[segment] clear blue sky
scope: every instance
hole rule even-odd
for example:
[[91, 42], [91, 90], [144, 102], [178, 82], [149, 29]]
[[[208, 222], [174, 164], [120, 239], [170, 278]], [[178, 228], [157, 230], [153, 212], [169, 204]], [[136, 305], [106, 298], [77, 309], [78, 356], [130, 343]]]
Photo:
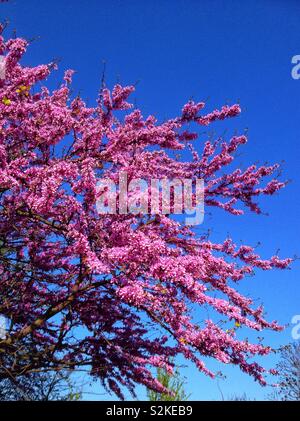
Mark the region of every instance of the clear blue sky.
[[[95, 0], [12, 0], [0, 7], [1, 19], [7, 18], [11, 21], [8, 33], [16, 28], [17, 34], [31, 39], [40, 36], [31, 46], [25, 59], [27, 64], [38, 64], [60, 58], [60, 69], [48, 82], [56, 88], [64, 69], [72, 68], [77, 71], [74, 81], [74, 90], [93, 103], [100, 84], [103, 59], [107, 64], [107, 82], [133, 83], [140, 81], [134, 98], [145, 114], [154, 112], [160, 119], [175, 116], [187, 100], [192, 97], [198, 100], [208, 99], [208, 109], [220, 106], [225, 102], [240, 102], [244, 113], [239, 118], [213, 126], [219, 135], [228, 127], [228, 136], [236, 129], [249, 128], [249, 141], [237, 159], [238, 164], [244, 166], [254, 161], [267, 162], [284, 161], [284, 177], [293, 180], [281, 194], [263, 201], [264, 209], [270, 216], [246, 215], [240, 218], [226, 215], [220, 211], [213, 212], [213, 217], [207, 217], [201, 229], [212, 228], [214, 241], [222, 240], [228, 233], [236, 240], [253, 245], [261, 241], [260, 252], [266, 258], [279, 249], [282, 256], [300, 255], [299, 246], [300, 183], [298, 170], [300, 159], [300, 81], [291, 78], [291, 57], [300, 53], [300, 2], [296, 0], [242, 0], [188, 0], [107, 1]], [[293, 315], [300, 314], [299, 291], [299, 262], [295, 262], [291, 271], [258, 272], [256, 277], [246, 281], [241, 289], [263, 300], [270, 318], [277, 318], [282, 323], [289, 323]], [[252, 398], [263, 399], [269, 390], [262, 388], [236, 369], [225, 367], [228, 380], [218, 383], [225, 397], [245, 392]], [[198, 374], [190, 364], [183, 372], [189, 378], [187, 387], [192, 399], [221, 399], [217, 382]], [[282, 333], [266, 333], [265, 337], [275, 347], [291, 341], [291, 327]], [[264, 361], [270, 367], [276, 361], [271, 356]], [[216, 364], [211, 364], [215, 369], [222, 368]], [[140, 388], [140, 399], [145, 395]]]

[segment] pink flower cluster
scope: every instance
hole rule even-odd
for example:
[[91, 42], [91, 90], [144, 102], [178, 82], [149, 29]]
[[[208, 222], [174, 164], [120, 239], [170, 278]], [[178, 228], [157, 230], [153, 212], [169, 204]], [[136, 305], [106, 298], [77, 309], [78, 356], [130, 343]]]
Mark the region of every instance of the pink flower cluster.
[[[186, 128], [186, 123], [192, 122], [201, 126], [238, 115], [241, 111], [238, 104], [204, 114], [205, 103], [187, 102], [179, 117], [159, 124], [153, 116], [144, 118], [138, 109], [118, 120], [115, 111], [131, 108], [128, 99], [135, 87], [116, 85], [112, 91], [101, 89], [96, 107], [88, 107], [81, 98], [71, 99], [70, 88], [73, 72], [67, 71], [61, 86], [53, 92], [39, 85], [55, 69], [53, 64], [30, 67], [23, 66], [19, 61], [27, 48], [27, 42], [19, 38], [6, 41], [0, 37], [0, 49], [5, 55], [6, 77], [0, 84], [0, 310], [11, 322], [7, 337], [0, 342], [0, 365], [18, 375], [40, 368], [49, 369], [91, 367], [91, 373], [100, 378], [106, 387], [122, 397], [122, 385], [134, 393], [134, 386], [139, 383], [159, 391], [165, 390], [153, 376], [151, 367], [163, 367], [172, 370], [172, 357], [181, 354], [195, 363], [199, 370], [213, 376], [200, 357], [209, 356], [227, 364], [235, 364], [264, 385], [264, 370], [259, 364], [249, 361], [249, 357], [270, 353], [270, 347], [241, 339], [237, 326], [255, 330], [280, 329], [276, 322], [265, 321], [263, 309], [238, 292], [236, 284], [258, 269], [286, 268], [292, 260], [275, 256], [263, 261], [249, 245], [237, 248], [229, 238], [220, 244], [211, 243], [204, 237], [197, 238], [191, 230], [165, 215], [98, 215], [96, 209], [96, 183], [100, 176], [116, 180], [121, 171], [126, 171], [130, 178], [201, 178], [205, 180], [205, 206], [216, 206], [234, 214], [242, 214], [246, 207], [259, 214], [258, 196], [273, 194], [286, 185], [274, 179], [263, 186], [262, 181], [276, 171], [277, 166], [250, 166], [247, 170], [220, 171], [234, 160], [234, 152], [247, 140], [245, 135], [219, 140], [195, 141], [197, 135]], [[211, 307], [211, 319], [196, 322], [190, 309]], [[168, 151], [192, 148], [192, 160], [184, 162], [175, 158]], [[20, 353], [24, 346], [30, 347], [28, 360]]]

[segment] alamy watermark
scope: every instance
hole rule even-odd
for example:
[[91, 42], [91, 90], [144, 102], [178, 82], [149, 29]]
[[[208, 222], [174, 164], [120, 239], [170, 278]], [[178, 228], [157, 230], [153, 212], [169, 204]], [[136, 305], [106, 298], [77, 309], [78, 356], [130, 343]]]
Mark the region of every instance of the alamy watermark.
[[294, 80], [296, 80], [300, 79], [300, 55], [294, 55], [292, 58], [291, 63], [294, 64], [293, 69], [292, 67], [291, 75]]
[[292, 329], [291, 334], [292, 338], [296, 340], [299, 340], [300, 338], [300, 315], [294, 315], [292, 318], [291, 323], [295, 326]]
[[97, 200], [96, 207], [99, 214], [119, 214], [123, 215], [128, 214], [140, 215], [153, 214], [163, 214], [161, 215], [174, 214], [176, 215], [185, 214], [185, 225], [198, 225], [202, 223], [204, 219], [204, 183], [202, 179], [174, 179], [170, 180], [165, 178], [161, 179], [152, 179], [148, 181], [140, 178], [133, 179], [128, 182], [129, 178], [127, 172], [120, 172], [118, 182], [108, 178], [99, 180], [97, 184]]
[[0, 80], [4, 80], [5, 78], [5, 57], [2, 55], [0, 55]]

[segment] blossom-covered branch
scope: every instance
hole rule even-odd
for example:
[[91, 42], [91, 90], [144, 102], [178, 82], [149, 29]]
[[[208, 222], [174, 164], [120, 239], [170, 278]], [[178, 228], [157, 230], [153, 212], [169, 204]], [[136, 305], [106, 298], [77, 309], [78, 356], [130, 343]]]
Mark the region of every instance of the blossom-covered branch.
[[[106, 88], [101, 90], [95, 107], [88, 107], [80, 97], [72, 98], [70, 92], [73, 71], [67, 71], [60, 87], [51, 93], [42, 83], [57, 66], [53, 63], [30, 68], [19, 63], [29, 44], [22, 38], [6, 40], [0, 38], [0, 53], [5, 57], [5, 78], [0, 81], [0, 313], [6, 316], [9, 323], [6, 337], [0, 340], [0, 377], [18, 376], [38, 370], [54, 370], [90, 366], [92, 374], [100, 378], [103, 385], [121, 397], [124, 385], [133, 393], [136, 383], [143, 384], [161, 393], [166, 392], [152, 374], [151, 367], [160, 367], [172, 371], [173, 356], [181, 354], [195, 363], [199, 370], [211, 376], [215, 375], [204, 364], [201, 356], [209, 356], [223, 363], [235, 364], [264, 385], [266, 370], [250, 357], [269, 354], [271, 348], [258, 342], [253, 344], [238, 337], [237, 325], [256, 330], [282, 328], [274, 321], [266, 321], [262, 307], [256, 308], [252, 300], [238, 292], [238, 283], [257, 269], [287, 268], [291, 261], [274, 256], [264, 261], [250, 246], [237, 247], [230, 238], [218, 245], [203, 237], [197, 238], [192, 229], [166, 215], [99, 215], [96, 210], [97, 180], [102, 176], [116, 181], [123, 170], [132, 178], [202, 178], [205, 182], [205, 205], [219, 207], [232, 214], [242, 214], [246, 208], [259, 213], [258, 196], [273, 194], [286, 185], [275, 178], [262, 185], [277, 169], [277, 165], [222, 171], [234, 158], [234, 152], [247, 141], [246, 135], [234, 136], [228, 141], [197, 140], [197, 134], [188, 130], [190, 126], [207, 126], [216, 121], [237, 116], [242, 109], [236, 104], [205, 113], [205, 103], [188, 102], [178, 117], [159, 123], [154, 116], [143, 117], [140, 110], [132, 109], [128, 99], [135, 87], [116, 85], [111, 92]], [[191, 308], [211, 307], [211, 317], [199, 322], [192, 316]], [[189, 162], [174, 158], [172, 150], [190, 150], [192, 154]]]

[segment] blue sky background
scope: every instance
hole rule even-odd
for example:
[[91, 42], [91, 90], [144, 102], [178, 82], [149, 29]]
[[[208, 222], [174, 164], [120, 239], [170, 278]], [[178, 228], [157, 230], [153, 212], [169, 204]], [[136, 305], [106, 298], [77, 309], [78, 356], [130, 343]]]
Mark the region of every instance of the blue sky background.
[[[249, 143], [243, 147], [235, 163], [243, 167], [253, 162], [274, 162], [283, 161], [284, 177], [292, 181], [280, 194], [260, 201], [269, 216], [248, 215], [235, 217], [218, 210], [207, 216], [199, 231], [211, 228], [213, 241], [223, 240], [229, 233], [235, 241], [253, 245], [260, 241], [259, 252], [267, 258], [279, 249], [282, 257], [299, 255], [299, 224], [300, 202], [299, 197], [300, 127], [299, 122], [300, 100], [300, 81], [291, 78], [291, 58], [300, 52], [300, 2], [296, 0], [249, 1], [229, 0], [149, 0], [145, 1], [57, 0], [46, 1], [34, 0], [12, 0], [0, 7], [1, 20], [10, 19], [9, 35], [16, 27], [17, 35], [35, 39], [23, 61], [31, 65], [50, 62], [53, 58], [61, 58], [60, 69], [49, 80], [49, 86], [57, 87], [64, 69], [75, 68], [74, 93], [78, 92], [93, 105], [101, 81], [102, 61], [106, 60], [106, 81], [110, 85], [118, 81], [125, 84], [139, 82], [133, 98], [144, 114], [153, 113], [161, 119], [176, 116], [187, 99], [206, 100], [209, 111], [226, 103], [240, 102], [243, 112], [240, 117], [210, 126], [220, 135], [227, 128], [227, 137], [236, 129], [249, 128]], [[300, 314], [299, 291], [299, 262], [295, 261], [290, 271], [258, 272], [256, 277], [245, 281], [240, 290], [264, 301], [270, 319], [278, 319], [282, 324], [289, 323], [293, 315]], [[264, 399], [271, 388], [262, 388], [250, 378], [231, 367], [223, 367], [227, 379], [218, 383], [198, 373], [192, 365], [182, 370], [188, 381], [186, 388], [192, 399], [222, 399], [220, 388], [225, 398], [245, 392], [251, 398]], [[290, 326], [282, 333], [265, 333], [264, 337], [275, 347], [292, 341]], [[276, 358], [271, 356], [263, 360], [269, 368], [276, 363]], [[146, 397], [144, 390], [139, 388], [139, 399]], [[213, 362], [209, 366], [217, 370], [223, 368]], [[91, 390], [102, 393], [101, 387], [96, 385]], [[197, 141], [200, 150], [204, 136]], [[97, 396], [86, 395], [86, 399], [97, 399]], [[99, 398], [109, 399], [108, 394]]]

